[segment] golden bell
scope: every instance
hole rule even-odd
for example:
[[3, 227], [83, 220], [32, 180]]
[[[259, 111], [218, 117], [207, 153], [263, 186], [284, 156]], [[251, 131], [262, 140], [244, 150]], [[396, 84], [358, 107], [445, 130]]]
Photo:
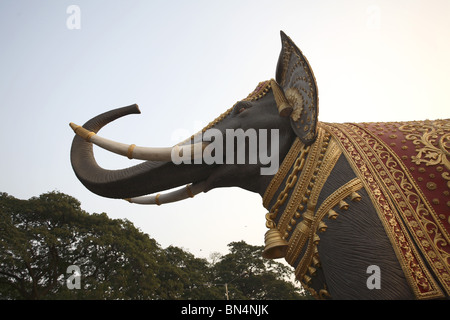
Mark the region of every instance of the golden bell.
[[276, 259], [280, 258], [285, 257], [288, 247], [288, 243], [281, 236], [281, 234], [277, 228], [271, 228], [266, 232], [265, 237], [265, 246], [264, 250], [262, 254], [263, 258], [272, 259]]
[[361, 195], [360, 195], [356, 192], [352, 192], [351, 197], [351, 201], [356, 202], [362, 201], [360, 200], [362, 199]]

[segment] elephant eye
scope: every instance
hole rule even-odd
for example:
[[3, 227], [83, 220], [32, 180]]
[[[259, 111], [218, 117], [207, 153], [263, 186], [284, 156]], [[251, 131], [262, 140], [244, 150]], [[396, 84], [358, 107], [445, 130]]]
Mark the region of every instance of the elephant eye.
[[248, 109], [248, 108], [252, 107], [251, 103], [247, 101], [241, 101], [237, 103], [236, 104], [234, 107], [233, 113], [236, 115], [241, 113]]

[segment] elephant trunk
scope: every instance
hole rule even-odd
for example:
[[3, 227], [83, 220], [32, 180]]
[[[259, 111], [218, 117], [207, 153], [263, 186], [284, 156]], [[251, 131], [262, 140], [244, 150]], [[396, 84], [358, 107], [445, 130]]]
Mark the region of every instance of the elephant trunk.
[[[165, 158], [161, 158], [163, 161], [150, 160], [131, 167], [119, 170], [109, 170], [101, 168], [96, 161], [93, 152], [93, 144], [89, 141], [105, 125], [125, 115], [140, 113], [139, 107], [135, 104], [129, 106], [109, 111], [99, 115], [90, 120], [83, 125], [84, 129], [80, 131], [84, 137], [78, 135], [74, 137], [71, 150], [71, 161], [74, 172], [80, 181], [91, 191], [101, 196], [112, 198], [132, 198], [174, 188], [183, 185], [204, 181], [210, 174], [213, 166], [197, 165], [188, 165], [184, 164], [176, 165], [167, 159], [167, 152]], [[71, 125], [74, 129], [79, 127], [75, 125]], [[130, 153], [128, 145], [128, 154]]]

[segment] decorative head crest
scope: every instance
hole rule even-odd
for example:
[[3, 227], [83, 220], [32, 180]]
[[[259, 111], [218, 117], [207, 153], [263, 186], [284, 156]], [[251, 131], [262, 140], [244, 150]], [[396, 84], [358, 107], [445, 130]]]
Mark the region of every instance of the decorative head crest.
[[312, 70], [307, 60], [303, 55], [301, 51], [285, 33], [281, 31], [282, 47], [278, 62], [276, 74], [276, 81], [284, 92], [286, 98], [293, 110], [291, 114], [291, 124], [294, 131], [300, 139], [305, 145], [309, 145], [315, 140], [317, 133], [318, 101], [318, 91], [316, 81]]

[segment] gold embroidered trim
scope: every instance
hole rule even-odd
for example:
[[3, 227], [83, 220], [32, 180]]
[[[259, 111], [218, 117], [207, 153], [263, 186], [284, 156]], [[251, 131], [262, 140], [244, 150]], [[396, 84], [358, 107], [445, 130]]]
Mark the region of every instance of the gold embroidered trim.
[[[295, 229], [289, 240], [289, 249], [285, 260], [292, 265], [294, 264], [308, 239], [315, 234], [317, 230], [313, 228], [317, 218], [316, 219], [317, 213], [315, 211], [319, 195], [324, 185], [336, 163], [342, 153], [336, 141], [332, 140], [329, 142], [325, 140], [322, 146], [321, 155], [316, 163], [317, 166], [315, 171], [316, 175], [312, 176], [308, 186], [312, 189], [307, 189], [303, 202], [307, 204], [307, 210], [303, 215], [303, 219]], [[290, 221], [292, 226], [293, 213], [286, 210], [284, 214], [288, 217], [283, 221]], [[302, 261], [297, 268], [302, 268]], [[286, 230], [290, 230], [288, 225]], [[326, 150], [325, 154], [322, 153]]]
[[[302, 279], [308, 270], [308, 268], [311, 264], [315, 253], [317, 259], [318, 252], [316, 247], [317, 243], [314, 240], [314, 235], [317, 235], [317, 231], [320, 232], [319, 228], [326, 214], [341, 201], [363, 187], [362, 183], [359, 178], [354, 178], [354, 179], [346, 183], [331, 194], [321, 205], [317, 211], [308, 233], [305, 235], [308, 239], [302, 239], [303, 247], [307, 240], [309, 240], [308, 246], [300, 262], [296, 268], [295, 273], [297, 278]], [[298, 252], [295, 258], [296, 260], [300, 252]]]
[[[291, 106], [292, 106], [293, 110], [291, 116], [291, 117], [295, 122], [299, 121], [303, 112], [304, 104], [304, 100], [302, 95], [299, 90], [300, 89], [294, 88], [288, 88], [285, 93], [288, 101]], [[308, 130], [310, 126], [305, 126], [305, 129]]]
[[264, 194], [263, 199], [263, 206], [267, 209], [270, 203], [274, 195], [279, 188], [282, 182], [293, 165], [295, 160], [299, 157], [299, 152], [308, 152], [303, 149], [303, 145], [298, 137], [296, 138], [293, 143], [288, 153], [284, 159], [279, 169], [272, 179], [267, 188]]
[[[450, 294], [450, 260], [449, 235], [444, 226], [440, 223], [440, 219], [429, 202], [404, 165], [395, 153], [386, 148], [383, 141], [369, 132], [364, 131], [360, 126], [356, 125], [354, 127], [365, 139], [371, 145], [375, 155], [378, 159], [377, 163], [382, 165], [378, 170], [386, 186], [386, 191], [390, 196], [397, 212], [403, 221], [413, 237], [413, 240], [424, 255], [432, 269], [439, 279], [445, 290]], [[431, 148], [431, 144], [428, 144], [426, 148], [429, 152], [436, 152], [437, 163], [432, 159], [433, 164], [445, 163], [446, 159], [444, 153], [441, 153], [441, 157], [438, 157], [437, 152]], [[436, 130], [427, 131], [422, 127], [423, 137], [421, 141], [428, 141], [432, 138], [428, 135]], [[419, 148], [418, 155], [425, 151], [423, 147]], [[433, 157], [429, 154], [426, 158]], [[415, 140], [419, 135], [415, 135]]]
[[[408, 133], [406, 136], [406, 140], [411, 140], [417, 146], [416, 151], [416, 155], [411, 157], [411, 159], [415, 164], [425, 163], [426, 166], [443, 164], [450, 171], [450, 122], [447, 120], [435, 120], [437, 121], [412, 122], [403, 125], [398, 129], [404, 133]], [[435, 141], [437, 133], [441, 135], [439, 141]]]
[[[333, 193], [324, 203], [316, 213], [316, 207], [319, 195], [332, 170], [336, 164], [342, 152], [338, 143], [319, 125], [317, 138], [314, 144], [306, 148], [297, 138], [284, 160], [279, 171], [273, 178], [265, 192], [263, 199], [263, 203], [267, 209], [275, 194], [282, 187], [284, 188], [279, 194], [276, 201], [265, 218], [271, 223], [267, 227], [272, 228], [276, 227], [282, 234], [282, 239], [288, 239], [288, 250], [285, 257], [287, 262], [294, 266], [299, 256], [308, 242], [307, 253], [296, 268], [296, 274], [297, 278], [307, 290], [311, 279], [316, 273], [316, 269], [319, 265], [317, 245], [320, 239], [316, 232], [323, 232], [328, 228], [322, 220], [332, 207], [341, 203], [344, 197], [351, 196], [357, 201], [361, 198], [355, 192], [361, 188], [361, 183], [356, 179], [348, 183]], [[279, 215], [278, 209], [288, 200], [288, 201], [276, 226], [273, 220]], [[329, 208], [329, 202], [333, 206]], [[326, 287], [322, 291], [326, 293]], [[281, 184], [285, 181], [284, 187]], [[319, 297], [316, 291], [315, 295]], [[305, 271], [309, 272], [308, 276]]]
[[[268, 93], [271, 88], [271, 85], [270, 80], [266, 80], [268, 81], [263, 81], [259, 83], [255, 90], [252, 92], [244, 99], [241, 101], [256, 101], [262, 98]], [[202, 130], [203, 133], [207, 130], [218, 124], [230, 114], [236, 104], [235, 104], [210, 123], [205, 127]], [[190, 137], [193, 138], [194, 136]]]
[[[391, 193], [390, 188], [386, 187], [386, 178], [382, 172], [388, 173], [390, 169], [386, 169], [384, 161], [389, 154], [391, 163], [391, 168], [401, 168], [400, 164], [395, 162], [395, 155], [389, 153], [390, 148], [359, 127], [351, 124], [322, 124], [339, 142], [350, 164], [363, 183], [382, 222], [395, 251], [404, 272], [405, 276], [417, 298], [422, 299], [444, 297], [443, 293], [431, 275], [426, 265], [417, 251], [414, 242], [411, 238], [403, 221], [409, 221], [409, 217], [400, 216], [408, 211], [398, 210], [400, 206], [394, 203], [399, 193]], [[404, 174], [408, 174], [404, 169]]]
[[[277, 200], [270, 210], [269, 213], [269, 217], [272, 221], [277, 217], [279, 209], [284, 203], [288, 197], [290, 189], [292, 189], [298, 180], [298, 173], [302, 171], [305, 163], [305, 158], [308, 153], [309, 147], [308, 147], [301, 151], [299, 156], [296, 160], [293, 165], [293, 169], [286, 181], [284, 189], [280, 193], [277, 198]], [[285, 239], [285, 237], [282, 238]]]
[[[292, 227], [288, 226], [292, 218], [296, 214], [297, 210], [301, 211], [307, 203], [310, 192], [307, 187], [312, 187], [313, 181], [312, 177], [318, 173], [318, 167], [321, 164], [323, 155], [321, 151], [324, 153], [322, 146], [325, 132], [319, 128], [316, 143], [310, 146], [310, 151], [306, 159], [306, 162], [301, 172], [296, 185], [292, 193], [281, 217], [278, 223], [278, 228], [282, 233], [283, 237], [287, 239]], [[288, 254], [292, 250], [291, 246], [288, 250]], [[299, 207], [303, 205], [303, 208]]]
[[[256, 101], [262, 98], [270, 91], [271, 87], [271, 80], [267, 80], [259, 83], [255, 89], [244, 99], [241, 101]], [[207, 125], [204, 128], [187, 139], [177, 144], [180, 145], [185, 144], [186, 142], [194, 140], [197, 135], [205, 132], [213, 127], [222, 121], [231, 113], [235, 106], [239, 101], [232, 106], [232, 107], [228, 109], [223, 113]]]

